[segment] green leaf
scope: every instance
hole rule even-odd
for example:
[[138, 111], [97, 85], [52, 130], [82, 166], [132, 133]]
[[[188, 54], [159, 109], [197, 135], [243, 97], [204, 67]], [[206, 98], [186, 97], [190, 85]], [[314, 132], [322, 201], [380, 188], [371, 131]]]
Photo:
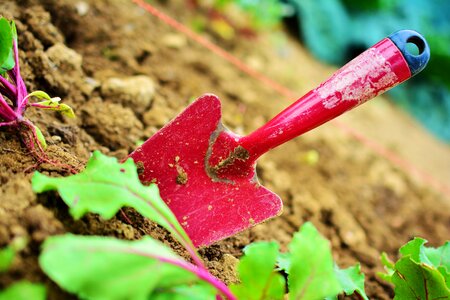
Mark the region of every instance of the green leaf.
[[295, 234], [289, 246], [291, 257], [291, 264], [288, 271], [289, 299], [315, 300], [335, 296], [341, 292], [341, 287], [334, 270], [334, 266], [329, 241], [322, 237], [311, 223], [305, 223], [299, 232]]
[[246, 0], [233, 1], [246, 12], [254, 27], [258, 29], [269, 28], [273, 27], [278, 24], [281, 20], [283, 16], [283, 7], [280, 1], [276, 0], [254, 0], [250, 1]]
[[365, 277], [361, 270], [359, 263], [354, 266], [346, 269], [341, 269], [335, 264], [335, 273], [339, 281], [342, 288], [346, 295], [351, 295], [355, 292], [360, 295], [362, 299], [368, 300], [367, 296], [364, 289], [364, 283]]
[[40, 108], [48, 110], [57, 111], [66, 116], [70, 118], [75, 118], [75, 114], [73, 110], [69, 105], [65, 104], [59, 104], [52, 101], [43, 101], [36, 104], [43, 105]]
[[[193, 273], [187, 270], [183, 266], [195, 267], [185, 261], [165, 245], [148, 237], [138, 241], [125, 241], [110, 237], [80, 236], [66, 234], [66, 235], [50, 237], [44, 242], [42, 252], [39, 258], [39, 263], [44, 272], [62, 288], [84, 299], [99, 299], [109, 300], [130, 299], [137, 300], [152, 299], [158, 294], [167, 295], [169, 291], [173, 293], [177, 291], [187, 293], [183, 286], [195, 286], [195, 290], [201, 290], [200, 294], [208, 294], [210, 300], [215, 296], [215, 289], [203, 282]], [[168, 299], [161, 296], [156, 299]]]
[[23, 237], [17, 237], [13, 239], [9, 245], [2, 249], [0, 249], [0, 272], [4, 272], [8, 270], [12, 263], [17, 252], [23, 250], [26, 246], [28, 242], [27, 238]]
[[423, 251], [425, 256], [427, 257], [429, 262], [436, 268], [437, 268], [444, 278], [448, 288], [450, 289], [450, 243], [448, 240], [444, 245], [438, 248], [428, 247], [423, 247]]
[[8, 246], [0, 250], [0, 272], [4, 272], [8, 270], [12, 263], [15, 256], [15, 252], [13, 248], [10, 246]]
[[34, 284], [26, 281], [22, 281], [14, 284], [4, 290], [0, 291], [0, 300], [31, 300], [29, 299], [38, 300], [46, 300], [46, 291], [45, 287], [41, 284]]
[[424, 239], [416, 237], [411, 241], [406, 244], [400, 249], [400, 253], [404, 256], [410, 255], [413, 260], [418, 263], [423, 263], [435, 268], [440, 271], [442, 275], [443, 275], [448, 287], [450, 288], [450, 242], [447, 241], [444, 245], [438, 248], [428, 247], [424, 245], [428, 242]]
[[13, 40], [17, 42], [18, 37], [17, 32], [16, 26], [14, 21], [10, 21], [10, 24], [12, 36]]
[[394, 299], [402, 300], [405, 299], [450, 299], [450, 290], [446, 285], [444, 278], [438, 270], [423, 263], [418, 263], [413, 260], [411, 256], [407, 256], [400, 259], [395, 265], [396, 270], [392, 277], [392, 281], [395, 286], [395, 295]]
[[394, 274], [395, 270], [395, 266], [394, 262], [391, 261], [388, 256], [387, 253], [383, 252], [381, 255], [381, 261], [386, 271], [386, 273], [380, 273], [382, 272], [377, 273], [378, 276], [384, 280], [390, 282], [392, 282], [392, 275]]
[[291, 256], [289, 252], [287, 253], [280, 253], [277, 258], [277, 266], [278, 270], [282, 270], [288, 273], [291, 265]]
[[34, 128], [37, 140], [40, 144], [41, 146], [44, 150], [47, 149], [48, 145], [47, 144], [44, 136], [42, 132], [39, 127], [38, 127], [33, 124], [32, 125]]
[[412, 259], [416, 262], [421, 262], [428, 263], [428, 259], [424, 256], [423, 257], [422, 248], [427, 241], [421, 238], [419, 238], [415, 237], [415, 238], [407, 243], [401, 247], [399, 251], [402, 256], [411, 256]]
[[160, 197], [158, 187], [154, 184], [144, 187], [139, 180], [134, 162], [130, 159], [123, 163], [118, 163], [117, 159], [108, 157], [96, 150], [88, 162], [85, 170], [79, 174], [64, 178], [51, 178], [36, 172], [32, 179], [32, 186], [34, 191], [39, 193], [51, 190], [58, 190], [63, 200], [69, 207], [70, 214], [77, 219], [89, 212], [97, 213], [106, 219], [112, 218], [121, 207], [127, 206], [135, 208], [138, 212], [169, 230], [182, 243], [193, 246], [184, 230], [178, 222], [175, 216]]
[[15, 25], [10, 25], [15, 23], [9, 21], [5, 18], [1, 17], [0, 20], [0, 68], [2, 72], [10, 70], [14, 67], [13, 46], [13, 30], [12, 26], [14, 26], [14, 33], [17, 35], [15, 32]]
[[395, 299], [450, 299], [449, 274], [450, 247], [448, 242], [439, 248], [427, 247], [425, 245], [427, 241], [421, 238], [415, 238], [403, 246], [399, 251], [403, 257], [394, 264], [389, 261], [383, 261], [389, 273], [385, 274], [381, 277], [395, 285]]
[[64, 115], [70, 118], [75, 118], [75, 115], [73, 110], [69, 105], [65, 104], [60, 104], [61, 98], [57, 97], [55, 97], [51, 98], [47, 93], [43, 91], [38, 90], [28, 94], [26, 98], [31, 97], [35, 97], [39, 99], [45, 99], [45, 101], [43, 101], [31, 104], [33, 106], [38, 108], [56, 111], [58, 111]]
[[273, 242], [258, 242], [248, 245], [244, 250], [244, 255], [241, 259], [238, 265], [238, 271], [240, 283], [230, 287], [231, 291], [240, 299], [252, 300], [277, 299], [283, 299], [285, 292], [285, 281], [283, 276], [274, 270], [279, 251], [279, 247], [277, 243]]
[[[26, 98], [31, 97], [35, 97], [39, 99], [44, 99], [49, 100], [51, 101], [52, 99], [46, 92], [39, 90], [29, 93], [26, 97]], [[59, 102], [58, 100], [57, 102]]]

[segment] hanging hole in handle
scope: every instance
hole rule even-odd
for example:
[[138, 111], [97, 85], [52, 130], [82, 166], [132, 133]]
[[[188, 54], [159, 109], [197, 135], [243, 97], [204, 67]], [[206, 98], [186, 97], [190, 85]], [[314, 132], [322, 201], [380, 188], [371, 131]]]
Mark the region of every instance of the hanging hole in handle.
[[426, 40], [421, 34], [415, 31], [411, 30], [400, 30], [388, 36], [388, 37], [396, 46], [407, 63], [411, 73], [411, 77], [415, 75], [425, 68], [430, 58], [430, 50]]
[[406, 48], [409, 54], [416, 56], [420, 55], [424, 52], [425, 48], [425, 46], [424, 42], [420, 37], [416, 36], [412, 36], [407, 39]]

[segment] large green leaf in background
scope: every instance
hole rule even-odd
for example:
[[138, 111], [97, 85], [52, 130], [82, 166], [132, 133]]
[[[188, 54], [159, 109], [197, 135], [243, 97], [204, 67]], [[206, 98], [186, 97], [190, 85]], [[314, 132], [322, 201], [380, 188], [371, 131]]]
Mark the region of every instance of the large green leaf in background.
[[401, 256], [406, 256], [410, 255], [412, 260], [417, 263], [422, 263], [434, 268], [438, 270], [443, 276], [447, 286], [450, 290], [450, 243], [448, 240], [443, 246], [436, 248], [430, 247], [426, 247], [425, 245], [427, 241], [421, 238], [416, 238], [404, 245], [399, 251], [403, 255]]
[[335, 273], [346, 295], [351, 295], [356, 293], [364, 300], [369, 300], [365, 292], [364, 285], [365, 277], [361, 270], [360, 264], [359, 263], [354, 266], [350, 267], [346, 269], [342, 269], [335, 265]]
[[[138, 241], [125, 241], [109, 237], [67, 235], [50, 237], [44, 242], [42, 252], [39, 258], [39, 263], [44, 272], [63, 289], [75, 294], [83, 299], [102, 300], [114, 300], [179, 299], [190, 293], [195, 293], [196, 299], [214, 299], [216, 290], [199, 279], [195, 274], [179, 266], [190, 265], [177, 255], [168, 247], [159, 242], [148, 237]], [[186, 290], [179, 286], [189, 286]]]
[[0, 250], [0, 273], [8, 270], [12, 263], [15, 255], [15, 251], [14, 250], [11, 246], [8, 246]]
[[17, 40], [17, 35], [15, 26], [14, 22], [9, 22], [6, 18], [0, 17], [0, 74], [2, 74], [6, 71], [11, 70], [15, 64], [14, 59], [13, 44], [13, 40]]
[[21, 281], [16, 283], [3, 290], [0, 290], [0, 300], [46, 300], [46, 291], [45, 287], [41, 284], [36, 284], [25, 281]]
[[295, 234], [289, 246], [290, 256], [290, 264], [287, 270], [288, 274], [289, 296], [289, 300], [313, 300], [322, 299], [326, 297], [334, 297], [339, 294], [342, 290], [341, 286], [334, 271], [334, 264], [331, 253], [329, 241], [322, 237], [315, 227], [310, 223], [305, 223], [300, 230]]
[[241, 259], [238, 266], [238, 271], [240, 283], [231, 286], [231, 290], [239, 299], [254, 300], [280, 300], [284, 299], [285, 289], [285, 281], [283, 276], [274, 270], [279, 252], [279, 245], [275, 242], [258, 242], [248, 245], [244, 250], [244, 255]]
[[401, 259], [395, 264], [396, 271], [392, 277], [392, 281], [395, 286], [395, 295], [394, 299], [400, 300], [415, 299], [425, 300], [428, 299], [450, 299], [450, 291], [446, 285], [442, 274], [435, 269], [425, 264], [421, 264], [414, 262], [409, 256]]

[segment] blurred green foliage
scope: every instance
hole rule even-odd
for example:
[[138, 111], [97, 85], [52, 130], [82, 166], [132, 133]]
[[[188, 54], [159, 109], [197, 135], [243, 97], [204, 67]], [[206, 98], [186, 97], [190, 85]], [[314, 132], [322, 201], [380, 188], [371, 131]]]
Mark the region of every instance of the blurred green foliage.
[[235, 4], [248, 14], [252, 25], [257, 29], [262, 28], [270, 28], [275, 26], [279, 24], [283, 16], [283, 6], [279, 0], [215, 0], [214, 5], [218, 8], [222, 8], [229, 4]]
[[417, 30], [424, 35], [428, 42], [431, 50], [431, 59], [428, 66], [421, 74], [392, 90], [391, 94], [395, 101], [410, 112], [435, 134], [445, 141], [450, 142], [450, 75], [448, 71], [450, 67], [450, 1], [446, 0], [375, 0], [371, 1], [349, 0], [284, 0], [285, 3], [294, 7], [299, 26], [299, 31], [302, 39], [309, 49], [320, 59], [340, 66], [381, 39], [398, 30], [405, 29]]

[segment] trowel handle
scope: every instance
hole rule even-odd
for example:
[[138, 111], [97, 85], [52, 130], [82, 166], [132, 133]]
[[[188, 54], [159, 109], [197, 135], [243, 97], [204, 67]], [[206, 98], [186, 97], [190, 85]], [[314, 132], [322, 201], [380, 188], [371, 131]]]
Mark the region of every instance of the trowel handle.
[[[426, 65], [430, 56], [429, 47], [424, 37], [415, 31], [403, 30], [397, 32], [382, 40], [345, 65], [325, 81], [283, 111], [266, 124], [249, 135], [241, 139], [241, 145], [249, 152], [251, 159], [255, 159], [269, 150], [322, 124], [367, 101], [410, 78], [422, 70]], [[417, 54], [412, 54], [407, 46], [417, 47]]]

